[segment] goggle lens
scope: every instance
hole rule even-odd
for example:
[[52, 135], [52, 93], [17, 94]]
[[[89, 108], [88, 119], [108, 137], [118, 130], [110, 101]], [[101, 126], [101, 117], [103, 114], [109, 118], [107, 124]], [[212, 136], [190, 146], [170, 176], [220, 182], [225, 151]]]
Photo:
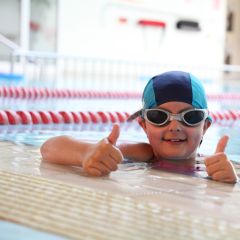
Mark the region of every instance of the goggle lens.
[[191, 124], [197, 124], [199, 123], [204, 119], [205, 115], [203, 111], [193, 111], [195, 110], [187, 112], [183, 115], [183, 117], [186, 123]]
[[166, 112], [155, 110], [157, 111], [153, 110], [152, 111], [148, 111], [146, 114], [148, 120], [153, 123], [158, 124], [164, 124], [168, 119], [168, 114]]

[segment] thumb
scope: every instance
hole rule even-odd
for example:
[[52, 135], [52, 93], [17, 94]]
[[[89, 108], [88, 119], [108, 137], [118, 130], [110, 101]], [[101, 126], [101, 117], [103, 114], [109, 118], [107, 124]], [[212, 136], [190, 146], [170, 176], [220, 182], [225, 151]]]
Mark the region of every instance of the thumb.
[[120, 128], [118, 124], [114, 124], [112, 129], [108, 137], [107, 138], [110, 143], [114, 145], [115, 145], [120, 134]]
[[225, 135], [226, 136], [221, 137], [221, 138], [218, 143], [216, 148], [215, 153], [224, 152], [228, 142], [229, 138], [229, 137]]

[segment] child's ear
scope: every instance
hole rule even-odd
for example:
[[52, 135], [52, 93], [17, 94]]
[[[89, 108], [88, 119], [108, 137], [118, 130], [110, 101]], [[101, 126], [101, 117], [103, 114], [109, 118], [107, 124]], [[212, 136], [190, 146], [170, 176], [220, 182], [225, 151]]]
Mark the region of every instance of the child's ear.
[[210, 121], [207, 119], [206, 119], [204, 124], [203, 133], [204, 134], [205, 134], [207, 130], [211, 125], [211, 121]]
[[138, 117], [137, 119], [138, 123], [142, 128], [146, 133], [146, 125], [145, 121], [142, 117]]

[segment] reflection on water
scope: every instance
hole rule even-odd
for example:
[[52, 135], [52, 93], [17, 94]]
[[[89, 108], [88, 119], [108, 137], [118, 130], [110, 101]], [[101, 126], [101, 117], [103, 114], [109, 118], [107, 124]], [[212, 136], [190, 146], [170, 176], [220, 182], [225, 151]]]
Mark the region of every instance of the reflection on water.
[[229, 140], [228, 144], [226, 148], [226, 153], [228, 154], [229, 158], [237, 162], [240, 162], [240, 141], [239, 128], [239, 124], [236, 123], [234, 126], [220, 126], [216, 124], [213, 124], [207, 131], [203, 139], [203, 141], [202, 146], [201, 146], [199, 151], [204, 154], [213, 154], [215, 151], [217, 144], [219, 140], [223, 135], [227, 135], [230, 137]]
[[[88, 124], [74, 125], [68, 124], [64, 125], [58, 124], [60, 125], [46, 125], [24, 126], [0, 126], [0, 140], [5, 140], [13, 142], [18, 143], [29, 145], [39, 146], [50, 137], [61, 135], [69, 135], [76, 138], [84, 140], [89, 141], [95, 142], [101, 139], [106, 137], [110, 131], [112, 126], [111, 124], [94, 124], [92, 125]], [[221, 125], [217, 124], [213, 124], [207, 131], [203, 139], [202, 144], [199, 150], [200, 153], [207, 155], [214, 153], [215, 149], [220, 138], [224, 135], [228, 135], [230, 138], [226, 149], [226, 153], [230, 156], [231, 159], [235, 161], [240, 162], [240, 141], [239, 130], [240, 122], [235, 122], [233, 126], [229, 122], [223, 123], [222, 121]], [[137, 124], [127, 124], [125, 123], [121, 125], [121, 134], [118, 142], [148, 142], [144, 132], [142, 130]]]
[[[10, 154], [12, 160], [11, 162], [12, 166], [26, 168], [29, 163], [31, 164], [32, 158], [39, 159], [34, 161], [31, 171], [37, 173], [39, 170], [40, 159], [39, 150], [39, 146], [50, 137], [61, 135], [69, 135], [73, 137], [91, 142], [96, 142], [107, 136], [111, 129], [112, 125], [110, 124], [82, 124], [80, 125], [62, 124], [57, 125], [13, 126], [0, 126], [0, 140], [16, 143], [14, 148], [7, 148], [2, 149], [2, 155]], [[233, 160], [237, 169], [240, 169], [240, 147], [239, 126], [239, 122], [234, 122], [234, 126], [229, 122], [221, 122], [221, 125], [217, 124], [213, 124], [208, 130], [203, 138], [203, 142], [199, 150], [200, 154], [208, 155], [213, 154], [221, 136], [228, 134], [230, 139], [226, 149], [226, 152], [231, 160]], [[147, 139], [142, 129], [136, 124], [123, 123], [121, 126], [121, 134], [118, 142], [147, 142]], [[123, 175], [123, 177], [118, 179], [130, 179], [124, 175], [131, 171], [131, 176], [135, 176], [145, 174], [152, 168], [156, 170], [163, 169], [155, 166], [151, 166], [145, 163], [132, 163], [126, 160], [124, 165], [120, 165], [118, 173], [119, 175]], [[205, 178], [206, 176], [204, 164], [201, 162], [197, 168], [190, 172], [184, 172], [184, 174]], [[35, 148], [30, 148], [25, 152], [28, 145], [33, 146]], [[172, 170], [164, 168], [168, 171], [173, 172]], [[22, 165], [22, 160], [24, 161], [25, 165]], [[178, 173], [183, 173], [180, 169]]]

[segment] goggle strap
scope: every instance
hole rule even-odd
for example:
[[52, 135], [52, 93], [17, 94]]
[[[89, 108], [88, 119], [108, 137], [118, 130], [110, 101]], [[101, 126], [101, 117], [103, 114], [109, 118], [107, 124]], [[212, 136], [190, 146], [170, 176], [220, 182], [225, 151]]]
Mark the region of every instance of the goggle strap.
[[131, 115], [127, 118], [127, 122], [128, 122], [132, 121], [138, 117], [143, 115], [142, 110], [142, 109], [138, 111]]

